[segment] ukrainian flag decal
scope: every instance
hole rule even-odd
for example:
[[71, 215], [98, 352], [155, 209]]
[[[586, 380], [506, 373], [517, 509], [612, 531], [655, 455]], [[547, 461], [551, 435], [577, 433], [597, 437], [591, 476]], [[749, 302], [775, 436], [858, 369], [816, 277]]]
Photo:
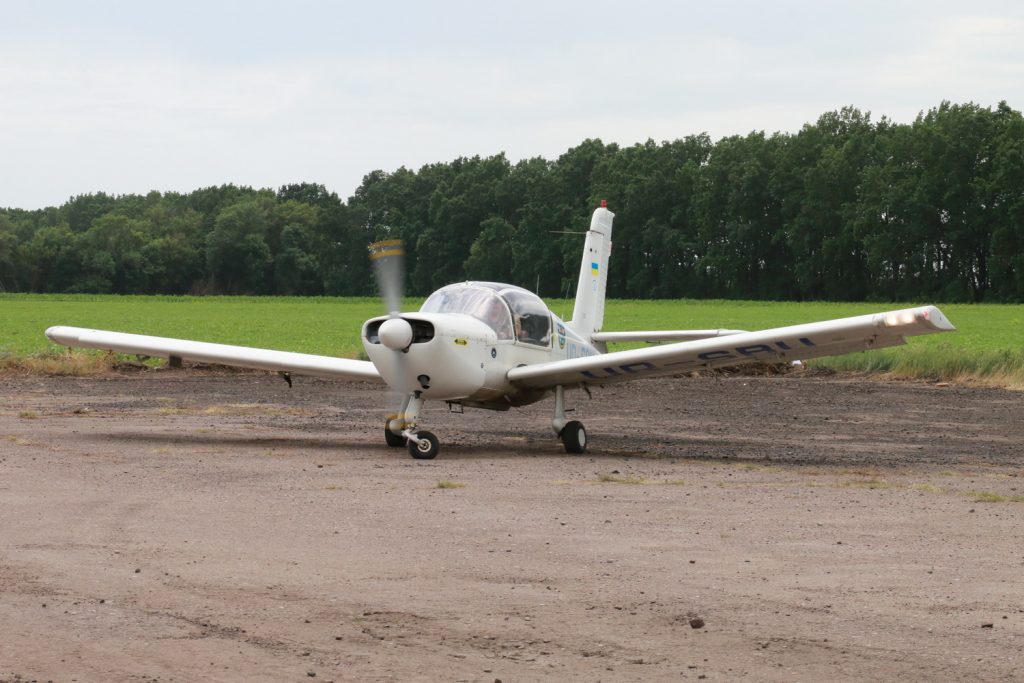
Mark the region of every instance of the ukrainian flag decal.
[[597, 276], [599, 273], [599, 266], [597, 262], [592, 262], [591, 267], [591, 269], [592, 275]]

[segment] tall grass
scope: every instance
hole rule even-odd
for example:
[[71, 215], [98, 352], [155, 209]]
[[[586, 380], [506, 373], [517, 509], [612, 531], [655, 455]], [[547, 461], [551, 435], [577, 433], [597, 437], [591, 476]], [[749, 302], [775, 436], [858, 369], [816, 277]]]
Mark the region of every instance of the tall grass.
[[38, 374], [58, 376], [94, 376], [109, 372], [118, 362], [116, 354], [99, 351], [70, 350], [66, 351], [47, 351], [23, 355], [0, 355], [0, 371], [8, 373], [23, 374]]
[[950, 381], [971, 381], [1024, 390], [1024, 349], [978, 349], [970, 352], [947, 345], [932, 347], [920, 345], [906, 347], [890, 348], [868, 353], [849, 354], [837, 357], [820, 359], [810, 362], [815, 366], [832, 368], [838, 371], [851, 371], [875, 374], [886, 374], [894, 377], [923, 378]]

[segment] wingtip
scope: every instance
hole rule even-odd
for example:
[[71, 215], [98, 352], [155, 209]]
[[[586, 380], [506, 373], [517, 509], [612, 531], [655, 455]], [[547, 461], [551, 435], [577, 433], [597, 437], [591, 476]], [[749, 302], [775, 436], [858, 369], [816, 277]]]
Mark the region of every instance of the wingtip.
[[52, 326], [45, 331], [45, 336], [53, 342], [59, 344], [71, 347], [75, 345], [78, 341], [79, 328], [63, 326]]
[[938, 307], [931, 305], [921, 309], [920, 317], [927, 322], [938, 331], [955, 331], [956, 327], [951, 323]]
[[939, 309], [932, 305], [905, 309], [880, 314], [877, 318], [884, 327], [907, 334], [924, 334], [938, 332], [954, 331], [956, 329]]

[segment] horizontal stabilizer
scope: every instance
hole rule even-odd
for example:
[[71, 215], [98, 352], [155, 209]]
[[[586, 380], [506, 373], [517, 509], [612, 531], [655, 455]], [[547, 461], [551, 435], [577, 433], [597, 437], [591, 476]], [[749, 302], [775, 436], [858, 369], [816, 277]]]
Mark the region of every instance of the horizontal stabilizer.
[[704, 330], [681, 330], [647, 331], [599, 332], [593, 334], [591, 339], [595, 342], [612, 343], [641, 342], [654, 343], [672, 341], [691, 341], [738, 334], [745, 332], [744, 330], [718, 329], [708, 329]]

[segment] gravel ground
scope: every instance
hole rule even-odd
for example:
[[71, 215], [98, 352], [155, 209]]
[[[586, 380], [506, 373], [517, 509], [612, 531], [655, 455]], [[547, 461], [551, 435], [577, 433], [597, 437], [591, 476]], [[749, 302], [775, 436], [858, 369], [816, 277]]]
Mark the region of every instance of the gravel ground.
[[1001, 390], [833, 377], [704, 377], [640, 382], [572, 395], [590, 438], [590, 453], [567, 456], [550, 434], [550, 402], [510, 413], [448, 413], [444, 405], [428, 405], [421, 422], [443, 442], [436, 461], [413, 461], [404, 450], [384, 447], [382, 425], [389, 398], [375, 386], [296, 379], [293, 389], [271, 374], [166, 370], [83, 379], [0, 376], [0, 681], [250, 681], [777, 680], [1021, 680], [1024, 659], [1024, 394]]

